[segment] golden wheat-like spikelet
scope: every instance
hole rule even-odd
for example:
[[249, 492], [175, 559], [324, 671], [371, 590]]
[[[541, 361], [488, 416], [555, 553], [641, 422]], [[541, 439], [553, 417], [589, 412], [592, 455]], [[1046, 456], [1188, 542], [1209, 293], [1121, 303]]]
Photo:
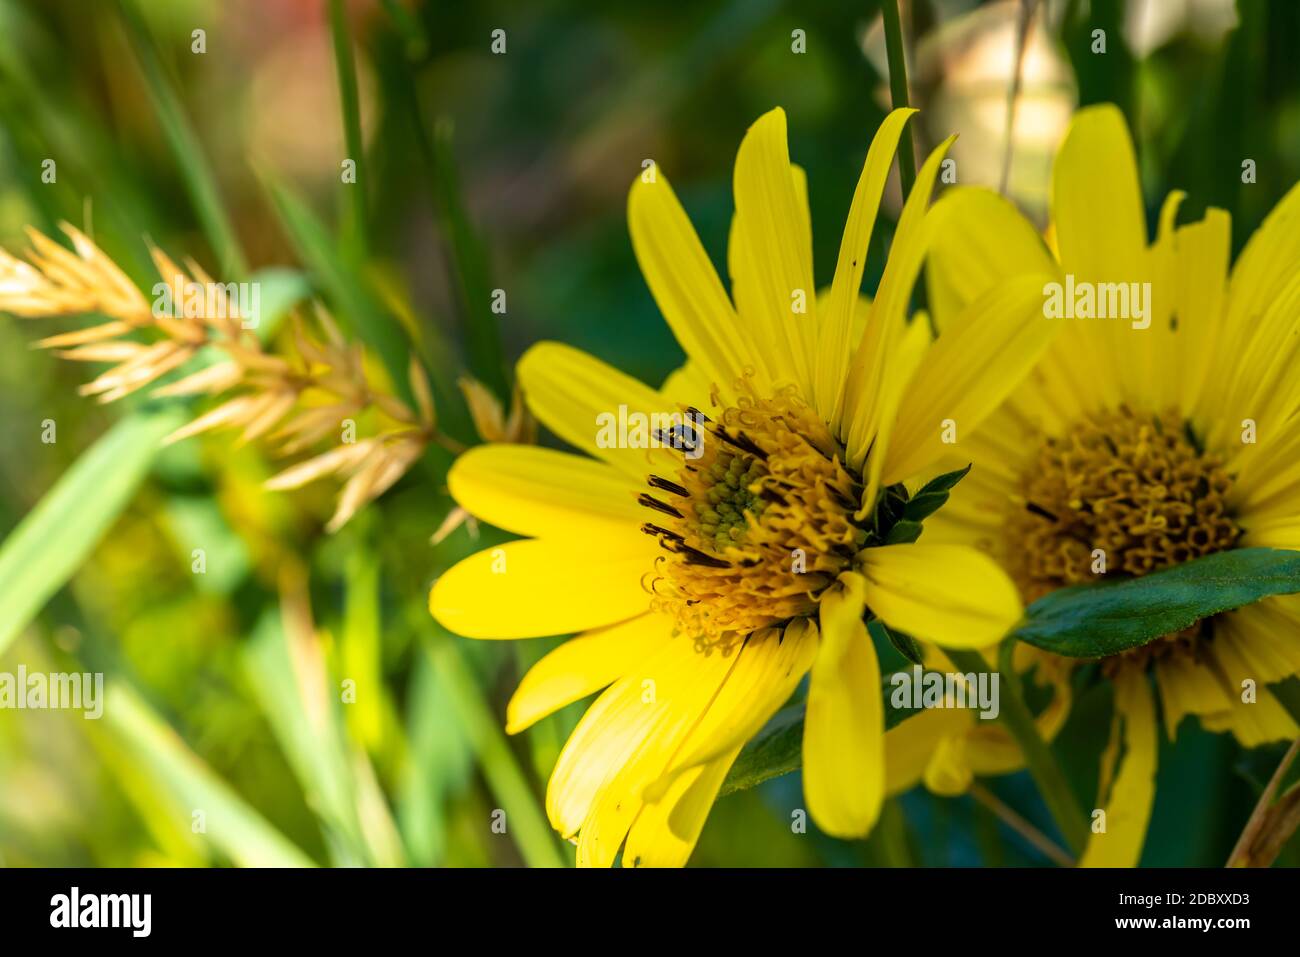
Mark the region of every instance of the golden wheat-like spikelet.
[[[62, 224], [75, 250], [69, 251], [35, 229], [27, 230], [33, 247], [24, 261], [0, 250], [0, 310], [28, 319], [95, 314], [108, 316], [109, 322], [39, 340], [34, 346], [55, 350], [55, 355], [68, 360], [111, 363], [111, 367], [78, 390], [108, 403], [145, 387], [182, 366], [207, 346], [225, 354], [222, 359], [152, 391], [156, 396], [230, 396], [165, 439], [169, 443], [215, 429], [241, 429], [240, 442], [263, 438], [277, 445], [279, 454], [294, 455], [320, 443], [352, 418], [372, 408], [391, 424], [372, 436], [340, 444], [280, 472], [266, 482], [267, 489], [290, 490], [330, 474], [347, 479], [327, 528], [333, 532], [400, 479], [421, 456], [431, 441], [445, 441], [437, 431], [434, 404], [423, 369], [413, 356], [408, 371], [415, 409], [377, 386], [365, 372], [363, 348], [344, 339], [330, 315], [319, 309], [316, 316], [325, 338], [313, 339], [299, 316], [293, 316], [293, 357], [270, 354], [246, 326], [240, 306], [192, 260], [183, 269], [157, 248], [150, 250], [170, 302], [186, 304], [180, 312], [156, 309], [115, 263], [78, 229]], [[196, 288], [208, 292], [196, 304], [190, 292]]]
[[[485, 385], [470, 376], [462, 376], [458, 383], [467, 404], [476, 432], [486, 442], [529, 444], [536, 443], [536, 424], [523, 400], [523, 394], [516, 385], [508, 414], [502, 404]], [[436, 546], [464, 524], [468, 528], [472, 537], [477, 538], [478, 531], [475, 519], [468, 511], [455, 504], [431, 537], [431, 544]]]

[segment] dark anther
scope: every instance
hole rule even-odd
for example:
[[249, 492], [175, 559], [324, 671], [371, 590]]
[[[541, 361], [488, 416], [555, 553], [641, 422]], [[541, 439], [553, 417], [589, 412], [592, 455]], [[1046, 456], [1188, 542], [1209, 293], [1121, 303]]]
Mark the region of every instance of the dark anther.
[[749, 438], [742, 433], [734, 436], [720, 427], [715, 430], [717, 435], [726, 442], [743, 451], [765, 461], [768, 457], [766, 453]]
[[831, 485], [829, 489], [834, 499], [841, 507], [846, 509], [855, 508], [857, 504], [849, 497], [839, 489]]
[[693, 436], [689, 439], [679, 427], [669, 430], [655, 430], [654, 437], [660, 444], [685, 453], [695, 453], [698, 447]]
[[654, 498], [646, 493], [643, 493], [638, 496], [638, 503], [642, 505], [672, 516], [678, 518], [683, 518], [682, 514], [675, 508]]
[[649, 485], [682, 497], [689, 497], [689, 492], [685, 487], [669, 480], [655, 475], [651, 475], [648, 480]]
[[641, 526], [641, 530], [645, 533], [661, 539], [665, 539], [677, 542], [682, 542], [683, 538], [679, 534], [650, 523], [646, 523]]
[[676, 554], [681, 555], [690, 564], [700, 565], [717, 568], [726, 568], [731, 567], [731, 563], [725, 560], [717, 558], [683, 543], [679, 539], [674, 547], [669, 549]]
[[1027, 502], [1026, 507], [1029, 511], [1035, 514], [1054, 522], [1059, 521], [1058, 517], [1046, 509], [1032, 502]]

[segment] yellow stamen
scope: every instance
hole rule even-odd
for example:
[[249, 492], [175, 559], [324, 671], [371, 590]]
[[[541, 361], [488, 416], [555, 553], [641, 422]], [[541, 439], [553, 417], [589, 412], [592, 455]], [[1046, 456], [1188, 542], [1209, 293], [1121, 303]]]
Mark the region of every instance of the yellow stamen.
[[[1241, 533], [1224, 504], [1232, 483], [1220, 456], [1199, 451], [1177, 413], [1139, 414], [1124, 407], [1085, 418], [1063, 437], [1043, 437], [1038, 454], [1021, 481], [1021, 495], [1007, 520], [1009, 569], [1027, 603], [1061, 586], [1097, 580], [1099, 573], [1139, 576], [1233, 547]], [[1176, 650], [1193, 651], [1200, 628], [1196, 626], [1117, 657], [1145, 661]]]
[[655, 513], [644, 529], [659, 538], [666, 552], [648, 579], [656, 609], [675, 615], [682, 633], [698, 636], [703, 644], [726, 646], [753, 630], [814, 612], [821, 592], [850, 564], [868, 535], [852, 518], [862, 495], [862, 480], [844, 467], [842, 451], [817, 416], [792, 389], [768, 398], [744, 395], [715, 421], [707, 422], [695, 440], [703, 444], [695, 459], [687, 458], [675, 479], [652, 477], [649, 485], [657, 491], [640, 500]]

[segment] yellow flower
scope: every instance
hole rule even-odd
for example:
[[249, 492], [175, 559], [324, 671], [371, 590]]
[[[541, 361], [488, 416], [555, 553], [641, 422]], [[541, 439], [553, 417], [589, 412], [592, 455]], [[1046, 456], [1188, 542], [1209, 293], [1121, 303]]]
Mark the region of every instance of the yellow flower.
[[[1227, 548], [1254, 546], [1300, 549], [1300, 378], [1293, 371], [1300, 342], [1300, 189], [1293, 189], [1257, 232], [1230, 271], [1230, 216], [1211, 208], [1200, 221], [1176, 226], [1179, 192], [1164, 203], [1155, 241], [1150, 244], [1132, 144], [1120, 111], [1108, 105], [1079, 111], [1055, 161], [1050, 251], [1010, 204], [988, 191], [961, 188], [946, 195], [931, 213], [938, 230], [930, 261], [931, 297], [938, 327], [995, 286], [1049, 273], [1043, 289], [1044, 314], [1077, 317], [1043, 319], [1061, 330], [1032, 373], [959, 452], [975, 466], [946, 509], [927, 527], [927, 539], [975, 545], [993, 554], [1015, 579], [1025, 602], [1065, 585], [1096, 580], [1100, 574], [1140, 575]], [[1277, 597], [1224, 614], [1101, 662], [1101, 673], [1114, 683], [1116, 715], [1104, 760], [1098, 805], [1107, 811], [1107, 829], [1092, 839], [1083, 864], [1136, 865], [1153, 801], [1157, 742], [1156, 705], [1147, 677], [1153, 672], [1168, 736], [1189, 713], [1212, 731], [1231, 731], [1245, 747], [1296, 736], [1300, 729], [1264, 685], [1300, 672], [1300, 597]], [[937, 766], [923, 772], [934, 779], [960, 777], [951, 760], [959, 751], [987, 763], [1006, 737], [983, 731], [984, 742], [943, 740]], [[1063, 696], [1060, 658], [1026, 648], [1019, 651], [1026, 668], [1034, 657]], [[1053, 731], [1061, 720], [1058, 706], [1047, 723]]]
[[865, 835], [878, 817], [885, 779], [880, 669], [864, 623], [869, 617], [944, 646], [981, 647], [1000, 637], [1022, 612], [1013, 585], [992, 561], [972, 548], [883, 543], [873, 523], [878, 490], [925, 469], [942, 449], [927, 440], [945, 428], [974, 429], [1047, 345], [1035, 286], [1013, 285], [975, 303], [932, 346], [926, 320], [908, 321], [907, 304], [930, 237], [926, 208], [950, 140], [928, 157], [907, 200], [875, 301], [865, 304], [858, 294], [879, 201], [909, 110], [891, 113], [874, 138], [850, 209], [831, 289], [815, 295], [805, 175], [788, 159], [785, 114], [777, 108], [760, 118], [745, 136], [735, 163], [735, 214], [729, 243], [730, 297], [660, 169], [649, 167], [629, 194], [632, 243], [648, 286], [690, 361], [656, 390], [585, 354], [553, 342], [537, 345], [520, 360], [518, 374], [536, 419], [586, 456], [527, 446], [487, 445], [460, 457], [448, 478], [453, 495], [470, 513], [526, 539], [481, 552], [448, 570], [431, 591], [431, 611], [445, 627], [476, 639], [582, 633], [541, 660], [526, 676], [507, 708], [510, 733], [603, 688], [564, 747], [548, 786], [547, 809], [554, 828], [577, 842], [579, 864], [610, 865], [620, 851], [631, 866], [684, 864], [732, 761], [810, 671], [803, 746], [804, 790], [815, 822], [832, 835]]

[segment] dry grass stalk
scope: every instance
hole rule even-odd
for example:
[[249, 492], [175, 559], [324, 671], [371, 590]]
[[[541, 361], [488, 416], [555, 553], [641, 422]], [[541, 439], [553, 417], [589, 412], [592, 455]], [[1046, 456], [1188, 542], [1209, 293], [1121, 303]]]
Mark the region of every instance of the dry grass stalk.
[[[525, 405], [521, 391], [516, 385], [508, 414], [500, 402], [487, 387], [473, 377], [463, 376], [458, 383], [466, 402], [477, 433], [486, 442], [531, 444], [536, 442], [536, 423]], [[431, 537], [430, 544], [437, 546], [464, 524], [473, 538], [478, 539], [478, 523], [468, 511], [458, 505], [454, 505]]]
[[[216, 429], [241, 429], [240, 443], [262, 438], [276, 444], [279, 455], [299, 454], [337, 433], [340, 443], [275, 475], [265, 483], [269, 489], [293, 489], [330, 474], [347, 479], [327, 528], [333, 532], [400, 479], [433, 441], [445, 441], [436, 428], [435, 409], [425, 373], [413, 356], [408, 372], [415, 409], [374, 384], [365, 372], [363, 348], [346, 341], [327, 312], [316, 313], [325, 338], [313, 339], [298, 316], [293, 317], [293, 357], [271, 354], [247, 327], [239, 305], [192, 260], [183, 269], [158, 249], [152, 249], [153, 262], [170, 293], [169, 302], [185, 308], [156, 309], [112, 260], [78, 229], [62, 224], [74, 248], [70, 251], [34, 229], [27, 230], [33, 247], [24, 261], [0, 250], [0, 310], [28, 319], [100, 314], [110, 321], [88, 328], [44, 338], [33, 344], [67, 360], [111, 363], [111, 367], [78, 390], [108, 403], [141, 389], [184, 365], [206, 346], [225, 354], [223, 359], [152, 391], [156, 396], [228, 396], [224, 402], [171, 434], [168, 443]], [[349, 442], [344, 425], [368, 410], [376, 410], [383, 425], [377, 435]], [[187, 292], [205, 290], [197, 306]]]

